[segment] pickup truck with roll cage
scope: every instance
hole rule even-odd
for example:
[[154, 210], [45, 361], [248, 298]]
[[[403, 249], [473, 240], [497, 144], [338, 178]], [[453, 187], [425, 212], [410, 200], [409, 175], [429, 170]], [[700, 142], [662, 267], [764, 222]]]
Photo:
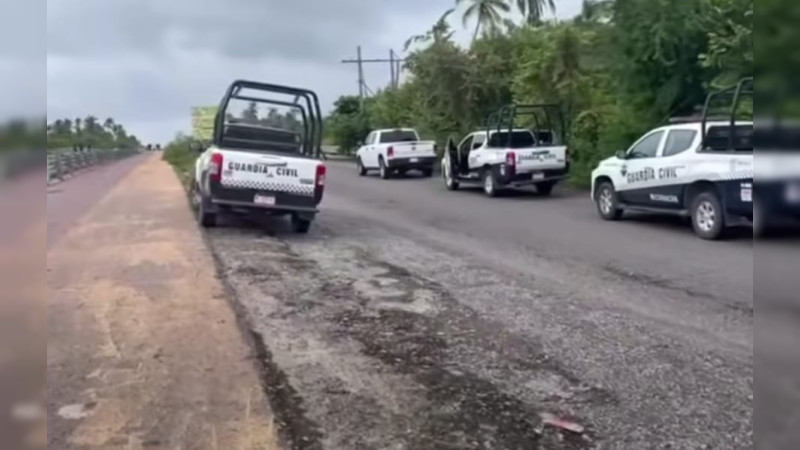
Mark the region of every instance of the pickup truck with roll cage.
[[[754, 199], [753, 122], [736, 119], [744, 97], [752, 97], [752, 79], [743, 79], [734, 87], [709, 94], [706, 100], [701, 118], [674, 120], [672, 124], [657, 128], [645, 134], [628, 149], [600, 162], [592, 174], [592, 197], [601, 218], [605, 220], [619, 220], [625, 211], [677, 215], [690, 218], [695, 234], [702, 239], [712, 240], [722, 238], [731, 227], [742, 225], [754, 225], [754, 232], [758, 227], [759, 218], [754, 219]], [[722, 117], [711, 117], [712, 102], [724, 98], [726, 114]]]
[[[191, 199], [202, 227], [215, 227], [219, 215], [234, 213], [254, 215], [289, 215], [294, 232], [307, 233], [318, 211], [325, 189], [326, 167], [320, 159], [325, 157], [321, 150], [322, 134], [322, 118], [317, 95], [310, 90], [250, 81], [238, 80], [233, 82], [227, 90], [216, 113], [211, 146], [198, 148], [201, 153], [195, 164], [194, 179], [191, 188]], [[286, 107], [301, 113], [302, 131], [270, 127], [233, 118], [229, 111], [232, 100]], [[284, 100], [267, 98], [268, 93], [292, 97]]]
[[[496, 196], [506, 189], [530, 186], [535, 186], [540, 195], [550, 195], [555, 185], [568, 176], [570, 166], [567, 148], [564, 144], [564, 120], [558, 105], [550, 104], [534, 105], [508, 105], [488, 117], [486, 129], [471, 133], [462, 139], [458, 145], [451, 137], [442, 162], [442, 176], [448, 190], [457, 190], [462, 185], [482, 186], [485, 194], [492, 197]], [[536, 126], [535, 130], [514, 127], [518, 116], [533, 116]]]
[[378, 170], [382, 179], [387, 179], [396, 173], [404, 175], [411, 170], [418, 170], [426, 177], [431, 177], [437, 156], [435, 141], [421, 141], [419, 135], [415, 129], [409, 128], [399, 128], [397, 129], [381, 129], [372, 131], [366, 138], [356, 154], [357, 171], [360, 176], [366, 176], [369, 170]]

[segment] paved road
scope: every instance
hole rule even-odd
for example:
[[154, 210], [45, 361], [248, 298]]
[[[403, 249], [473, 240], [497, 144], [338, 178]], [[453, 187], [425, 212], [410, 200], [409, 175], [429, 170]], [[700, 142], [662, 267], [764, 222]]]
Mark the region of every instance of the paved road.
[[[753, 447], [754, 250], [791, 259], [796, 240], [754, 244], [746, 231], [727, 242], [706, 242], [695, 238], [686, 224], [673, 220], [641, 217], [616, 223], [600, 222], [585, 194], [559, 193], [548, 199], [528, 194], [489, 200], [479, 192], [446, 192], [439, 179], [403, 179], [382, 181], [375, 177], [359, 178], [350, 164], [330, 162], [324, 211], [308, 237], [292, 236], [281, 219], [253, 225], [232, 221], [207, 235], [224, 275], [248, 315], [251, 329], [264, 340], [273, 398], [292, 399], [274, 406], [278, 415], [309, 448], [509, 449], [606, 448], [744, 449]], [[774, 402], [784, 402], [781, 414], [761, 414], [769, 433], [760, 436], [760, 449], [790, 441], [787, 413], [797, 402], [784, 361], [793, 354], [786, 345], [773, 355], [774, 369], [763, 376]], [[761, 309], [796, 308], [798, 300], [777, 295], [777, 287], [764, 283]], [[576, 421], [586, 428], [578, 435], [542, 425], [548, 414]], [[784, 316], [785, 330], [799, 329], [797, 317]]]

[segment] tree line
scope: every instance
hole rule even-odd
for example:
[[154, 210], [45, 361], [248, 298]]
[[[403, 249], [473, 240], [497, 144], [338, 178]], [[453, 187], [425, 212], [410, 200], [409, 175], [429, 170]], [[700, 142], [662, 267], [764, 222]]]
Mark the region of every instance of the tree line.
[[96, 117], [91, 115], [84, 118], [66, 119], [58, 119], [46, 125], [47, 149], [70, 148], [92, 148], [101, 149], [142, 147], [141, 143], [135, 135], [129, 134], [123, 125], [117, 123], [114, 119], [109, 117], [102, 122]]
[[[450, 136], [465, 134], [480, 127], [490, 112], [508, 103], [556, 103], [561, 105], [566, 119], [575, 180], [583, 181], [599, 160], [627, 147], [642, 133], [674, 116], [696, 116], [709, 91], [734, 84], [741, 76], [754, 76], [753, 41], [753, 0], [585, 0], [580, 15], [566, 21], [544, 21], [544, 13], [559, 6], [553, 0], [459, 0], [427, 32], [409, 37], [405, 67], [408, 79], [396, 88], [388, 88], [367, 99], [362, 109], [358, 97], [342, 96], [326, 120], [327, 137], [345, 151], [352, 151], [373, 127], [413, 126], [426, 136], [444, 144]], [[459, 15], [462, 26], [471, 28], [473, 39], [466, 48], [454, 42], [452, 20]], [[511, 22], [509, 13], [517, 10], [523, 21]], [[519, 126], [533, 125], [520, 120]]]
[[37, 149], [43, 149], [46, 144], [46, 119], [34, 120], [14, 119], [0, 124], [0, 152]]

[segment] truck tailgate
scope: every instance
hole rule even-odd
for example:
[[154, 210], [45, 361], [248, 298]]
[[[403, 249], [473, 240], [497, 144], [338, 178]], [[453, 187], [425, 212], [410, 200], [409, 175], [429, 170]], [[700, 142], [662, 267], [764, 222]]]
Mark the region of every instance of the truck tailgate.
[[220, 182], [224, 188], [245, 189], [270, 192], [283, 192], [297, 195], [314, 196], [315, 192], [315, 180], [318, 161], [312, 159], [270, 154], [226, 150], [221, 152], [223, 156], [222, 176]]
[[541, 147], [526, 149], [519, 149], [509, 150], [514, 152], [516, 156], [516, 172], [523, 173], [545, 170], [561, 169], [566, 166], [566, 154], [567, 150], [566, 146], [555, 146], [553, 147]]
[[432, 157], [436, 155], [434, 148], [435, 144], [433, 141], [417, 141], [415, 142], [409, 142], [395, 143], [388, 145], [393, 148], [394, 158]]

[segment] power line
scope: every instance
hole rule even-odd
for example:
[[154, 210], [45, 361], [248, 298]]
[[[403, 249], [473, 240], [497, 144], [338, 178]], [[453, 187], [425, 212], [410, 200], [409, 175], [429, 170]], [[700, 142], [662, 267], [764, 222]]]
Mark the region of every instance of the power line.
[[395, 53], [393, 49], [390, 49], [388, 59], [380, 58], [363, 58], [361, 46], [357, 46], [357, 59], [345, 59], [340, 62], [344, 64], [357, 64], [358, 68], [358, 80], [360, 105], [363, 108], [364, 101], [367, 93], [374, 95], [367, 85], [364, 74], [364, 64], [384, 64], [388, 63], [390, 68], [390, 87], [395, 88], [399, 85], [399, 81], [401, 72], [401, 63], [406, 60], [401, 58]]

